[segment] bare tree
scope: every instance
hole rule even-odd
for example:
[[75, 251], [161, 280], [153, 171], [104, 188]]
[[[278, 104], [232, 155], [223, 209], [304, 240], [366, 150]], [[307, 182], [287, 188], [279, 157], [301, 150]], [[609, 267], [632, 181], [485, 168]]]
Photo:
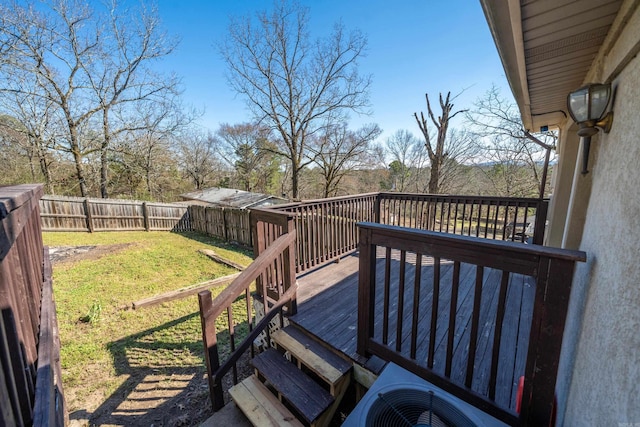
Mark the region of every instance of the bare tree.
[[47, 193], [54, 194], [53, 178], [51, 172], [51, 165], [53, 161], [52, 152], [56, 136], [55, 133], [58, 128], [54, 120], [51, 102], [44, 98], [26, 95], [20, 92], [11, 92], [0, 98], [0, 102], [3, 110], [12, 115], [0, 118], [0, 132], [4, 137], [4, 142], [12, 144], [21, 158], [13, 160], [18, 161], [27, 158], [32, 182], [36, 182], [43, 179]]
[[391, 189], [402, 192], [407, 190], [411, 184], [417, 182], [416, 175], [419, 171], [421, 165], [420, 160], [423, 156], [423, 146], [417, 138], [412, 133], [407, 130], [399, 130], [386, 140], [387, 149], [392, 157], [391, 163], [389, 164], [391, 184]]
[[435, 137], [435, 141], [429, 130], [428, 120], [423, 112], [413, 114], [425, 140], [425, 146], [427, 150], [430, 161], [430, 176], [428, 186], [428, 192], [432, 194], [439, 194], [441, 187], [441, 181], [443, 174], [442, 170], [446, 160], [451, 158], [451, 146], [455, 145], [455, 141], [448, 139], [448, 132], [451, 120], [457, 115], [468, 110], [463, 110], [453, 111], [454, 104], [449, 91], [444, 99], [440, 92], [439, 101], [441, 111], [437, 118], [434, 113], [427, 93], [425, 94], [427, 106], [428, 116], [436, 130]]
[[[12, 92], [20, 92], [30, 96], [44, 97], [56, 106], [67, 129], [65, 150], [72, 156], [76, 170], [76, 175], [81, 195], [87, 197], [83, 158], [91, 149], [89, 141], [83, 140], [82, 129], [90, 119], [101, 107], [83, 96], [83, 89], [88, 83], [85, 75], [82, 71], [84, 63], [90, 63], [98, 53], [103, 31], [92, 20], [92, 13], [88, 6], [79, 1], [66, 1], [62, 0], [52, 5], [52, 13], [41, 12], [32, 5], [25, 6], [15, 3], [11, 5], [0, 5], [0, 14], [2, 21], [0, 27], [0, 36], [11, 49], [3, 70], [7, 78], [1, 90]], [[19, 81], [28, 75], [32, 76], [41, 89], [33, 92], [29, 86], [22, 88]]]
[[271, 140], [271, 130], [256, 123], [244, 123], [234, 125], [222, 124], [216, 134], [220, 141], [219, 151], [225, 161], [236, 170], [236, 178], [246, 191], [273, 192], [272, 184], [280, 165], [279, 156], [275, 154], [276, 146]]
[[533, 135], [524, 129], [517, 106], [500, 95], [499, 89], [493, 86], [482, 98], [478, 99], [473, 110], [468, 112], [467, 119], [482, 150], [482, 155], [478, 158], [484, 163], [488, 163], [492, 166], [482, 168], [497, 193], [507, 196], [543, 196], [546, 183], [546, 171], [555, 143], [556, 135], [552, 133], [546, 133]]
[[367, 43], [366, 36], [356, 31], [347, 34], [342, 25], [337, 24], [328, 38], [311, 41], [309, 33], [308, 9], [297, 4], [284, 1], [275, 1], [273, 13], [259, 12], [254, 20], [249, 17], [230, 22], [229, 35], [221, 50], [222, 55], [228, 66], [228, 79], [231, 87], [244, 97], [259, 122], [271, 128], [280, 137], [277, 153], [290, 161], [293, 199], [299, 197], [299, 172], [315, 159], [308, 151], [308, 139], [320, 131], [326, 124], [343, 121], [348, 113], [352, 111], [365, 113], [369, 103], [368, 89], [371, 81], [369, 76], [363, 76], [358, 73], [358, 60], [364, 53]]
[[[113, 0], [110, 5], [108, 26], [104, 33], [100, 57], [90, 63], [81, 62], [100, 107], [102, 135], [100, 146], [100, 191], [103, 198], [108, 198], [108, 153], [114, 137], [121, 133], [134, 129], [144, 129], [150, 122], [134, 120], [139, 116], [136, 111], [144, 103], [166, 104], [164, 99], [178, 94], [178, 79], [174, 76], [164, 77], [154, 72], [150, 67], [153, 62], [172, 53], [176, 45], [175, 41], [169, 40], [159, 25], [159, 19], [155, 10], [119, 10], [117, 3]], [[127, 109], [129, 116], [127, 121], [115, 124], [110, 112], [117, 106]]]
[[186, 174], [191, 180], [195, 188], [199, 190], [211, 185], [216, 184], [220, 179], [224, 170], [221, 163], [218, 159], [218, 150], [216, 146], [216, 140], [211, 136], [206, 136], [199, 132], [194, 131], [189, 134], [182, 136], [179, 145], [180, 158], [181, 166]]
[[370, 148], [373, 142], [382, 132], [377, 124], [366, 125], [355, 131], [348, 130], [346, 123], [331, 126], [327, 126], [323, 134], [319, 136], [317, 143], [312, 145], [310, 149], [315, 163], [320, 169], [323, 179], [323, 197], [338, 196], [339, 187], [343, 179], [348, 172], [371, 164], [370, 157]]
[[[141, 126], [134, 118], [139, 118], [140, 103], [163, 102], [165, 96], [176, 96], [177, 79], [162, 79], [152, 72], [149, 66], [151, 62], [170, 53], [175, 45], [159, 30], [156, 12], [119, 11], [114, 0], [110, 5], [111, 9], [99, 13], [82, 0], [54, 0], [41, 6], [30, 0], [24, 3], [3, 3], [0, 7], [0, 49], [4, 49], [6, 55], [0, 63], [0, 94], [18, 94], [36, 99], [38, 103], [47, 105], [55, 122], [64, 124], [65, 132], [56, 139], [55, 149], [71, 157], [75, 166], [75, 173], [81, 196], [88, 196], [88, 184], [85, 172], [88, 156], [92, 158], [99, 152], [101, 195], [107, 197], [108, 151], [114, 137], [128, 128]], [[126, 122], [114, 123], [114, 108], [125, 109], [124, 105], [129, 105]]]

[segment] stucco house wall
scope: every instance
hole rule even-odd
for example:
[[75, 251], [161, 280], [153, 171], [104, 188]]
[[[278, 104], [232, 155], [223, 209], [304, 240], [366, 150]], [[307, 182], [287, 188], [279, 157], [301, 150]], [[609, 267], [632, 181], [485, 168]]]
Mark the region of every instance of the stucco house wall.
[[[567, 220], [563, 228], [563, 247], [577, 247], [587, 253], [588, 262], [576, 266], [557, 385], [558, 403], [558, 425], [573, 426], [640, 426], [640, 59], [637, 55], [640, 48], [640, 10], [636, 9], [618, 33], [611, 48], [597, 59], [588, 75], [591, 82], [611, 81], [614, 89], [614, 120], [611, 132], [606, 135], [601, 133], [591, 141], [590, 172], [585, 178], [575, 174], [573, 180], [565, 180], [564, 185], [572, 185]], [[577, 155], [576, 169], [581, 168], [581, 154]], [[569, 122], [563, 132], [570, 132]]]

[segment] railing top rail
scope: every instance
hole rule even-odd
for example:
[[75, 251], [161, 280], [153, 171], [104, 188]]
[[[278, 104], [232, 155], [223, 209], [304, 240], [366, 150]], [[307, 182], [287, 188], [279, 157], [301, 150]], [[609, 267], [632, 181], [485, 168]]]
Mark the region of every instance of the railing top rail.
[[280, 255], [285, 248], [295, 241], [296, 233], [293, 231], [279, 237], [247, 267], [242, 273], [213, 300], [211, 311], [202, 314], [204, 318], [216, 318], [241, 294], [245, 291], [248, 285], [260, 275], [266, 266], [267, 266]]
[[187, 201], [169, 202], [149, 201], [134, 199], [106, 198], [67, 196], [53, 195], [45, 194], [40, 198], [44, 201], [74, 202], [79, 203], [86, 201], [93, 204], [140, 205], [144, 203], [148, 206], [173, 207], [186, 208], [191, 204]]
[[538, 203], [541, 201], [548, 201], [548, 198], [543, 199], [537, 198], [511, 197], [491, 196], [469, 195], [441, 194], [409, 193], [384, 192], [378, 193], [381, 198], [403, 199], [408, 198], [426, 198], [460, 200], [465, 200], [487, 202], [497, 201], [519, 203]]
[[286, 217], [295, 218], [298, 214], [294, 212], [283, 211], [275, 208], [260, 207], [258, 208], [251, 208], [249, 209], [253, 212], [265, 214], [268, 216], [271, 215], [276, 215], [280, 217]]
[[368, 197], [376, 197], [381, 193], [375, 192], [366, 193], [351, 195], [340, 196], [328, 198], [314, 199], [307, 200], [303, 200], [286, 204], [274, 205], [275, 210], [286, 209], [301, 206], [313, 204], [324, 203], [330, 203], [330, 202], [347, 200], [367, 198]]
[[43, 186], [40, 184], [22, 184], [24, 185], [6, 186], [0, 186], [0, 220], [4, 219], [14, 210], [33, 199], [38, 200], [43, 194]]
[[575, 261], [586, 262], [586, 253], [582, 251], [572, 250], [536, 245], [525, 245], [521, 243], [506, 241], [485, 239], [423, 230], [411, 228], [385, 225], [368, 222], [361, 222], [357, 224], [360, 228], [373, 230], [382, 235], [387, 235], [394, 238], [394, 241], [408, 242], [413, 241], [420, 241], [426, 244], [449, 246], [454, 245], [462, 247], [472, 245], [474, 252], [485, 250], [508, 252], [516, 254], [538, 256]]

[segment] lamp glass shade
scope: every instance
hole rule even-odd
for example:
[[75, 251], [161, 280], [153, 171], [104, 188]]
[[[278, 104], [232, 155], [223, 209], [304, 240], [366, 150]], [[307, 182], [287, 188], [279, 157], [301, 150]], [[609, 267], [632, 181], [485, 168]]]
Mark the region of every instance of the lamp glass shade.
[[610, 98], [611, 88], [609, 84], [593, 84], [581, 88], [569, 94], [568, 99], [568, 107], [571, 115], [575, 122], [580, 123], [588, 121], [598, 121], [603, 118]]
[[606, 109], [609, 102], [610, 94], [610, 85], [592, 85], [590, 88], [590, 115], [589, 119], [597, 121], [603, 118]]
[[588, 100], [589, 100], [589, 87], [585, 87], [577, 90], [569, 94], [568, 104], [570, 113], [575, 122], [579, 123], [587, 121], [589, 118]]

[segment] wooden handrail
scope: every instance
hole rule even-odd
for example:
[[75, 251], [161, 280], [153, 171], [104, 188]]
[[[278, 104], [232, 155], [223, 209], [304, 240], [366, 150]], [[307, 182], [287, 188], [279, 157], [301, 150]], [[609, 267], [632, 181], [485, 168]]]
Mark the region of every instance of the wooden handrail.
[[[516, 197], [468, 196], [381, 192], [302, 201], [268, 208], [268, 214], [259, 214], [265, 221], [275, 224], [281, 224], [283, 220], [276, 212], [295, 214], [296, 227], [298, 231], [298, 244], [296, 256], [296, 269], [298, 273], [337, 259], [356, 250], [358, 243], [358, 235], [355, 223], [359, 221], [372, 221], [391, 225], [404, 226], [440, 232], [502, 240], [508, 240], [543, 244], [548, 200]], [[535, 215], [534, 227], [529, 227], [531, 215]], [[362, 206], [366, 206], [366, 212], [362, 212]]]
[[374, 192], [364, 193], [354, 195], [350, 195], [340, 196], [318, 199], [300, 200], [302, 201], [293, 202], [285, 204], [274, 205], [271, 209], [288, 211], [290, 208], [294, 208], [303, 205], [308, 205], [318, 203], [334, 202], [339, 201], [352, 200], [356, 198], [376, 197], [382, 193]]
[[[213, 300], [209, 290], [198, 293], [204, 347], [211, 401], [214, 411], [224, 407], [223, 391], [221, 379], [232, 369], [234, 370], [234, 382], [237, 383], [236, 364], [244, 352], [250, 348], [255, 338], [267, 328], [271, 319], [281, 311], [286, 304], [290, 311], [294, 311], [297, 288], [295, 276], [292, 272], [292, 262], [291, 258], [296, 238], [296, 233], [294, 229], [286, 232], [275, 240], [262, 251], [250, 266], [240, 273], [238, 277]], [[277, 294], [274, 302], [269, 301], [265, 291], [260, 293], [265, 312], [265, 316], [253, 327], [253, 318], [251, 314], [250, 287], [254, 281], [261, 282], [262, 287], [266, 288], [269, 281], [274, 279], [275, 275], [265, 274], [265, 271], [272, 271], [273, 265], [281, 259], [281, 282], [274, 283], [276, 289], [283, 292]], [[235, 344], [234, 329], [235, 324], [231, 307], [235, 300], [243, 293], [246, 298], [247, 322], [249, 326], [250, 332], [237, 347]], [[218, 344], [216, 320], [227, 310], [227, 320], [230, 337], [231, 354], [221, 365], [217, 344]]]
[[[539, 245], [522, 245], [516, 242], [482, 239], [466, 236], [441, 233], [432, 231], [385, 225], [371, 222], [362, 222], [357, 224], [360, 229], [369, 229], [376, 232], [376, 241], [381, 240], [385, 237], [397, 237], [404, 242], [403, 249], [417, 251], [426, 249], [447, 251], [443, 248], [449, 246], [455, 248], [462, 254], [467, 253], [473, 261], [478, 259], [476, 250], [464, 251], [465, 247], [473, 246], [481, 251], [503, 252], [511, 257], [515, 254], [542, 256], [581, 262], [586, 262], [586, 255], [583, 251], [564, 249]], [[445, 257], [451, 254], [442, 252], [440, 256]], [[503, 261], [495, 260], [496, 264]]]
[[271, 320], [278, 314], [279, 314], [282, 308], [296, 297], [298, 287], [297, 283], [292, 285], [269, 310], [265, 315], [256, 325], [253, 329], [236, 348], [236, 349], [225, 362], [221, 364], [219, 368], [212, 376], [212, 380], [216, 383], [225, 375], [240, 358], [245, 351], [250, 347], [255, 339], [268, 327]]
[[279, 205], [274, 209], [295, 214], [295, 226], [298, 232], [298, 242], [296, 254], [296, 271], [299, 273], [332, 261], [353, 252], [357, 249], [358, 238], [356, 225], [357, 221], [368, 221], [376, 219], [377, 201], [377, 192], [357, 195], [303, 201], [286, 205]]
[[[238, 296], [242, 294], [251, 283], [260, 275], [263, 270], [281, 254], [281, 252], [295, 241], [295, 232], [281, 236], [272, 244], [257, 258], [212, 301], [211, 307], [202, 311], [202, 315], [205, 321], [217, 318]], [[198, 295], [205, 295], [211, 292], [207, 290], [199, 293]]]

